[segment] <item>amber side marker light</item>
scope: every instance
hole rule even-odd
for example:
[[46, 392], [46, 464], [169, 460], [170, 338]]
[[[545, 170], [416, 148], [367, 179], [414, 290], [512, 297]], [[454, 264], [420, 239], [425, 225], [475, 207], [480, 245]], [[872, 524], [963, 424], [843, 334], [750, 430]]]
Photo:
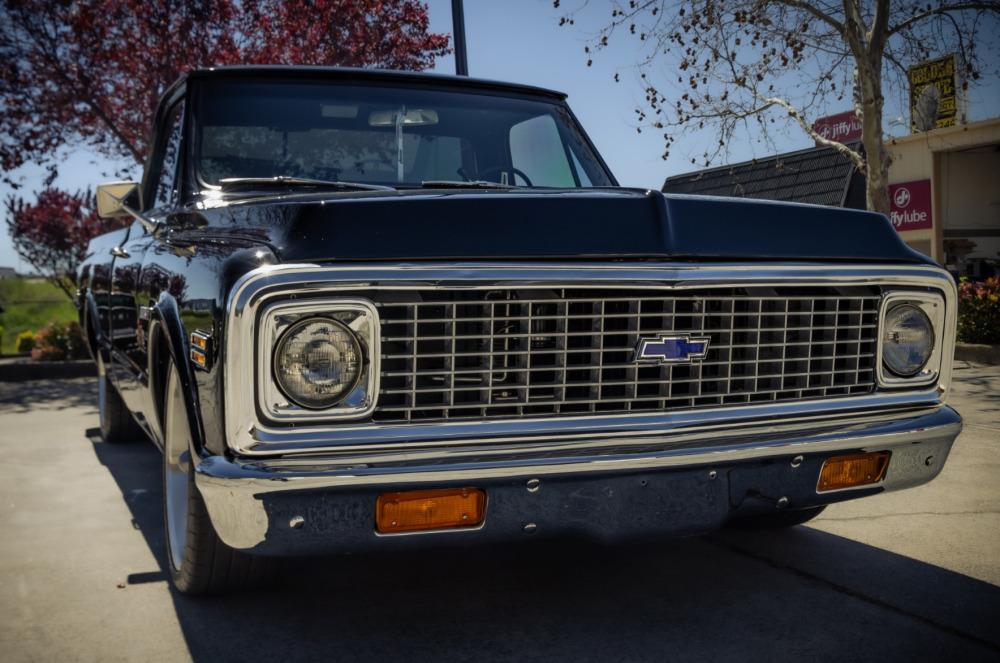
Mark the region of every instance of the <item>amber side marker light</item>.
[[884, 478], [890, 457], [890, 451], [858, 454], [827, 458], [822, 468], [817, 486], [817, 492], [829, 491], [878, 483]]
[[196, 367], [205, 370], [209, 370], [209, 341], [210, 337], [206, 332], [196, 331], [191, 333], [189, 355], [192, 362]]
[[206, 369], [207, 367], [207, 357], [204, 352], [199, 351], [195, 348], [191, 348], [190, 353], [190, 357], [193, 363], [195, 363], [199, 368]]
[[482, 523], [485, 512], [486, 496], [484, 491], [474, 488], [458, 488], [385, 493], [378, 496], [376, 506], [376, 520], [377, 530], [381, 533], [395, 533], [468, 527], [475, 527]]
[[207, 351], [207, 345], [208, 341], [207, 337], [197, 333], [191, 333], [191, 344], [195, 347], [202, 351]]

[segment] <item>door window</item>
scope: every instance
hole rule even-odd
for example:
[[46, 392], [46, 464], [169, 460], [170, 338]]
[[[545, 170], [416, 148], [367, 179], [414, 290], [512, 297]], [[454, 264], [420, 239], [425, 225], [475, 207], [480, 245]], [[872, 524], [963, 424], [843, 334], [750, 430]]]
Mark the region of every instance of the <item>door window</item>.
[[161, 163], [158, 173], [153, 204], [153, 208], [168, 208], [176, 205], [179, 198], [179, 189], [178, 165], [181, 146], [183, 122], [183, 103], [179, 103], [170, 110], [167, 122], [168, 131], [161, 156]]
[[572, 173], [558, 128], [552, 116], [548, 114], [543, 114], [511, 126], [509, 135], [511, 162], [514, 169], [515, 182], [521, 186], [528, 183], [519, 181], [526, 176], [535, 186], [568, 187], [577, 186]]

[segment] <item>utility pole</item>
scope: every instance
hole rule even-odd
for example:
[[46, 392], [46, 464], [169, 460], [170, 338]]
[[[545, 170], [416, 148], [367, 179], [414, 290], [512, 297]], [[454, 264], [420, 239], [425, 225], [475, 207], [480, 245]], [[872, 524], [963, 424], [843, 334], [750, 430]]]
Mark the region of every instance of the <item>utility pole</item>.
[[456, 67], [456, 74], [460, 76], [468, 76], [468, 68], [466, 44], [463, 0], [452, 0], [453, 33], [454, 45], [454, 52]]

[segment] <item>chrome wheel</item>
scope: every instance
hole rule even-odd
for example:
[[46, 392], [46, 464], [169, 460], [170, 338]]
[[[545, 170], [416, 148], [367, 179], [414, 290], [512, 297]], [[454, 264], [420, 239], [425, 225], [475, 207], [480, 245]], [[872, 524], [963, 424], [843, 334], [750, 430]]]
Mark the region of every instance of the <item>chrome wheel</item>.
[[183, 563], [187, 539], [190, 480], [190, 461], [191, 435], [186, 416], [182, 393], [175, 368], [171, 366], [168, 373], [164, 419], [164, 489], [167, 544], [171, 565], [179, 571]]
[[266, 584], [273, 577], [276, 566], [272, 558], [246, 555], [225, 545], [215, 532], [205, 504], [195, 484], [194, 444], [185, 406], [185, 396], [179, 380], [177, 368], [171, 363], [168, 369], [163, 402], [163, 485], [166, 552], [171, 579], [179, 593], [194, 595], [245, 589]]

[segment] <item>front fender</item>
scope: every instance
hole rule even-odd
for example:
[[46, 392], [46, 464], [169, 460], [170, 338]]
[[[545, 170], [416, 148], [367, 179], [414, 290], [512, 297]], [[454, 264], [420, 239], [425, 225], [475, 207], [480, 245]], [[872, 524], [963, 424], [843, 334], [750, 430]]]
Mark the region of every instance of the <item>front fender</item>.
[[[201, 450], [205, 444], [204, 428], [198, 398], [197, 385], [188, 356], [188, 337], [182, 321], [179, 308], [174, 297], [164, 291], [152, 308], [150, 316], [150, 375], [154, 377], [150, 382], [153, 389], [153, 398], [158, 405], [159, 425], [162, 433], [162, 403], [166, 372], [159, 367], [165, 367], [165, 361], [171, 361], [177, 369], [178, 379], [183, 393], [186, 413], [193, 440], [197, 451]], [[164, 350], [169, 356], [163, 356]]]

